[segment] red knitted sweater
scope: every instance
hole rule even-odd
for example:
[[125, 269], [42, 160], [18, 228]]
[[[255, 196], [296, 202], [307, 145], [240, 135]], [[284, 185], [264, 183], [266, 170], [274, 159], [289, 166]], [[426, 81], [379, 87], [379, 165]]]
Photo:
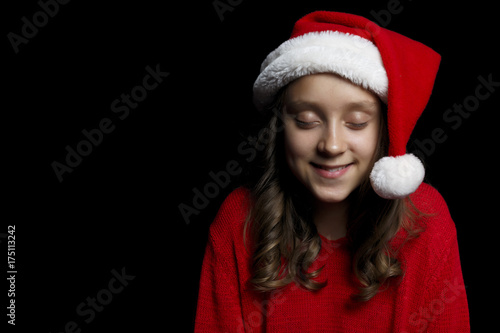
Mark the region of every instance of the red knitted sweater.
[[311, 292], [293, 283], [274, 292], [266, 298], [252, 290], [248, 283], [251, 276], [251, 254], [245, 248], [243, 240], [243, 227], [249, 203], [249, 190], [240, 188], [232, 192], [223, 203], [210, 229], [202, 270], [195, 326], [195, 332], [226, 332], [230, 333], [249, 332], [445, 332], [469, 332], [469, 317], [465, 289], [461, 270], [455, 226], [443, 198], [434, 188], [423, 183], [411, 197], [417, 208], [431, 215], [421, 219], [420, 223], [425, 229], [420, 236], [405, 243], [398, 255], [405, 273], [399, 283], [392, 283], [368, 301], [359, 303], [352, 299], [352, 295], [358, 292], [356, 279], [351, 268], [351, 257], [345, 238], [333, 242], [322, 237], [322, 248], [311, 270], [325, 265], [319, 277], [328, 281], [325, 287], [316, 292]]

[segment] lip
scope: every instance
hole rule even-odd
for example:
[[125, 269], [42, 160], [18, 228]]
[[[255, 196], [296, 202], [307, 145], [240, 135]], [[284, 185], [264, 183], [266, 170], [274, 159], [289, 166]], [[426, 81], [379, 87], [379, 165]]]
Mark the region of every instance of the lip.
[[[316, 173], [323, 178], [332, 179], [340, 178], [342, 176], [347, 173], [353, 164], [353, 163], [344, 164], [340, 165], [332, 165], [334, 166], [318, 164], [312, 162], [310, 163]], [[334, 171], [329, 171], [333, 169], [337, 169]]]

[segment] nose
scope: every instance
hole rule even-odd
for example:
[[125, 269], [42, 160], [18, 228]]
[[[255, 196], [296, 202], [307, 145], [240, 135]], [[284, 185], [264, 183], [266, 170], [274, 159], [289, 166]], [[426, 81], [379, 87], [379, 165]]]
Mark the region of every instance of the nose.
[[335, 156], [341, 154], [346, 151], [347, 147], [346, 141], [342, 133], [341, 129], [336, 128], [335, 126], [329, 126], [324, 132], [321, 139], [318, 143], [318, 149], [319, 153], [324, 155], [331, 156]]

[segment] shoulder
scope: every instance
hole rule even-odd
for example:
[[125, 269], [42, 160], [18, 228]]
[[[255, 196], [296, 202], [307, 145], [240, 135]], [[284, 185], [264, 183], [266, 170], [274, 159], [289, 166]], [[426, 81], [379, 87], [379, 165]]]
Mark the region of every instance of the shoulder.
[[438, 191], [438, 190], [429, 184], [423, 182], [419, 187], [410, 197], [412, 201], [416, 206], [420, 210], [426, 213], [448, 213], [448, 208], [446, 203], [442, 195]]
[[440, 253], [439, 249], [446, 250], [456, 239], [456, 228], [451, 216], [445, 200], [441, 194], [432, 186], [423, 182], [414, 194], [410, 195], [411, 202], [417, 209], [417, 226], [423, 229], [419, 237], [421, 242], [425, 242], [428, 247]]
[[250, 190], [243, 187], [239, 187], [232, 191], [225, 199], [221, 205], [215, 218], [210, 227], [210, 237], [215, 238], [234, 238], [239, 231], [243, 232], [243, 227], [250, 208]]

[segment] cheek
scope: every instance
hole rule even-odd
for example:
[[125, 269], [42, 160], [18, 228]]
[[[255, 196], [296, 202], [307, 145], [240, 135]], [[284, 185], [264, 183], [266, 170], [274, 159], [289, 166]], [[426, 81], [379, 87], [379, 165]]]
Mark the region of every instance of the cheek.
[[314, 155], [317, 141], [315, 137], [311, 132], [299, 131], [292, 129], [287, 130], [285, 127], [284, 140], [286, 157], [288, 164], [291, 168], [295, 168], [299, 166], [301, 162], [308, 163], [308, 162], [312, 155]]
[[351, 146], [352, 150], [356, 152], [358, 156], [362, 161], [366, 163], [370, 163], [375, 154], [378, 143], [378, 126], [361, 133], [352, 138], [351, 142]]

